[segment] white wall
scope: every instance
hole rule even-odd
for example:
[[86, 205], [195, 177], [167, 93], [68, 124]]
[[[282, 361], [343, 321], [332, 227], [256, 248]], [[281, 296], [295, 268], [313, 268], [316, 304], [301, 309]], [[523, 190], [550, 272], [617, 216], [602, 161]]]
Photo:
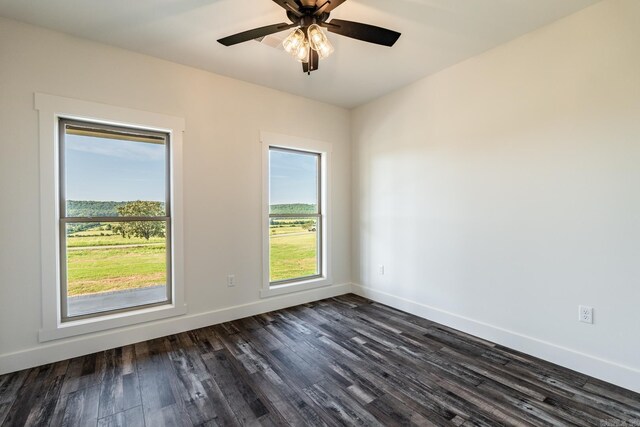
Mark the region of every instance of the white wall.
[[[359, 293], [640, 391], [640, 0], [608, 0], [446, 70], [353, 111], [353, 279]], [[576, 321], [579, 303], [595, 307], [595, 325], [587, 325]], [[379, 265], [385, 265], [385, 275], [379, 275]]]
[[[22, 24], [0, 18], [0, 231], [0, 373], [38, 363], [161, 335], [266, 309], [271, 309], [348, 291], [350, 278], [350, 213], [351, 185], [350, 114], [346, 110], [149, 57]], [[188, 316], [133, 328], [39, 345], [37, 337], [41, 323], [39, 199], [38, 118], [34, 105], [34, 91], [183, 117], [187, 123], [184, 141], [185, 282]], [[333, 282], [345, 286], [260, 302], [261, 272], [261, 146], [258, 135], [261, 130], [327, 141], [333, 144]], [[236, 273], [236, 288], [226, 288], [227, 273]], [[313, 111], [313, 120], [302, 120], [309, 112]]]

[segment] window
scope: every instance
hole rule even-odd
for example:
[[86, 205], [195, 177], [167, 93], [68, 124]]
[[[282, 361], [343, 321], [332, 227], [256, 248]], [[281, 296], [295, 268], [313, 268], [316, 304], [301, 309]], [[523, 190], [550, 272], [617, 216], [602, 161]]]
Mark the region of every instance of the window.
[[322, 271], [322, 235], [320, 231], [322, 226], [322, 213], [320, 179], [320, 154], [274, 147], [270, 147], [269, 161], [270, 181], [269, 203], [270, 275], [271, 286], [275, 285], [319, 277]]
[[138, 129], [110, 126], [60, 118], [60, 202], [61, 318], [65, 321], [147, 306], [171, 303], [171, 223], [169, 185], [170, 138], [168, 134]]
[[183, 278], [182, 170], [182, 136], [184, 129], [184, 119], [166, 115], [36, 93], [35, 106], [39, 113], [40, 137], [40, 186], [42, 314], [42, 327], [38, 333], [41, 342], [162, 319], [186, 313]]
[[265, 273], [262, 295], [267, 296], [316, 287], [329, 284], [329, 254], [328, 175], [329, 144], [271, 134], [263, 134], [265, 173]]

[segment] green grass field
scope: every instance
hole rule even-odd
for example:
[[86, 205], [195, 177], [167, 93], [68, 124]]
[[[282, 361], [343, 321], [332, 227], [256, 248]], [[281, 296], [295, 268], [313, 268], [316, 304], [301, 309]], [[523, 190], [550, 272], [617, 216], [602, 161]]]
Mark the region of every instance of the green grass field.
[[124, 238], [120, 235], [111, 234], [110, 232], [101, 232], [105, 235], [94, 234], [96, 233], [91, 234], [91, 231], [86, 231], [84, 232], [76, 233], [71, 237], [67, 239], [67, 246], [72, 248], [79, 247], [104, 246], [142, 244], [159, 244], [165, 244], [165, 238], [153, 237], [148, 240], [141, 238]]
[[316, 250], [317, 240], [316, 233], [300, 229], [291, 233], [275, 233], [271, 235], [270, 242], [271, 261], [270, 270], [270, 281], [277, 281], [300, 277], [305, 277], [317, 274], [317, 261]]
[[165, 245], [120, 248], [86, 249], [68, 251], [67, 259], [68, 295], [79, 295], [152, 286], [166, 283], [166, 256]]
[[141, 238], [124, 238], [100, 227], [94, 229], [75, 233], [68, 236], [67, 241], [67, 281], [68, 295], [72, 296], [153, 286], [166, 283], [166, 259], [165, 238], [155, 237], [148, 240]]
[[[68, 294], [72, 296], [146, 287], [166, 283], [166, 251], [164, 238], [152, 238], [148, 240], [141, 238], [124, 238], [107, 230], [97, 228], [72, 234], [67, 239], [67, 262]], [[317, 274], [316, 241], [316, 234], [298, 226], [272, 227], [270, 242], [271, 258], [271, 281], [278, 281], [292, 278], [311, 276]]]

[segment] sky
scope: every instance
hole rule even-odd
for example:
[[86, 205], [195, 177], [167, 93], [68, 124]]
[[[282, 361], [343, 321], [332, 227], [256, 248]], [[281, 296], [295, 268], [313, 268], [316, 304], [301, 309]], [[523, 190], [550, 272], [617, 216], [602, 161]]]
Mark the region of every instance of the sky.
[[146, 200], [144, 201], [165, 201], [165, 184], [166, 150], [164, 145], [158, 144], [73, 135], [66, 134], [65, 142], [66, 200], [122, 201]]
[[317, 204], [317, 182], [318, 168], [317, 155], [290, 152], [275, 150], [270, 150], [270, 204]]

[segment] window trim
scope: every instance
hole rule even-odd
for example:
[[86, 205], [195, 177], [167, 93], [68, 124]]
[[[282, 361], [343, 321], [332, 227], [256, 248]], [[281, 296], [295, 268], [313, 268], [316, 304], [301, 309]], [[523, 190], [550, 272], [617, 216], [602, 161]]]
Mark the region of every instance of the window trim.
[[[59, 172], [58, 180], [59, 214], [59, 235], [60, 245], [59, 249], [60, 267], [60, 302], [61, 322], [66, 323], [72, 321], [100, 317], [110, 314], [135, 311], [144, 308], [172, 304], [172, 265], [171, 196], [171, 137], [167, 132], [138, 128], [107, 125], [101, 123], [64, 118], [58, 118]], [[68, 316], [68, 285], [67, 262], [68, 252], [66, 232], [66, 226], [70, 223], [113, 222], [132, 222], [135, 221], [151, 221], [166, 222], [166, 275], [167, 281], [165, 285], [166, 291], [166, 301], [155, 302], [74, 316]], [[67, 216], [65, 169], [66, 165], [65, 148], [66, 142], [65, 138], [67, 126], [92, 130], [97, 130], [120, 135], [127, 134], [141, 136], [151, 136], [164, 141], [166, 159], [165, 164], [165, 215], [156, 217], [71, 217]]]
[[[38, 341], [43, 342], [147, 322], [185, 314], [187, 309], [184, 297], [182, 170], [182, 137], [185, 127], [184, 119], [172, 116], [39, 93], [35, 93], [34, 106], [39, 113], [40, 169], [41, 258], [42, 322]], [[60, 238], [59, 234], [60, 214], [59, 122], [60, 118], [131, 128], [145, 129], [170, 134], [170, 173], [171, 227], [172, 231], [171, 248], [172, 266], [171, 270], [172, 294], [171, 303], [153, 307], [146, 307], [119, 313], [111, 313], [89, 318], [62, 322], [60, 299]]]
[[[263, 259], [263, 278], [260, 293], [262, 298], [308, 290], [331, 285], [333, 281], [332, 277], [331, 238], [331, 159], [332, 145], [326, 142], [268, 132], [260, 132], [260, 140], [262, 147], [262, 170], [263, 174], [262, 219]], [[318, 254], [320, 261], [320, 274], [298, 279], [293, 279], [270, 283], [270, 234], [269, 183], [270, 179], [269, 162], [269, 155], [271, 147], [291, 151], [296, 151], [315, 154], [319, 155], [319, 233], [320, 250]]]

